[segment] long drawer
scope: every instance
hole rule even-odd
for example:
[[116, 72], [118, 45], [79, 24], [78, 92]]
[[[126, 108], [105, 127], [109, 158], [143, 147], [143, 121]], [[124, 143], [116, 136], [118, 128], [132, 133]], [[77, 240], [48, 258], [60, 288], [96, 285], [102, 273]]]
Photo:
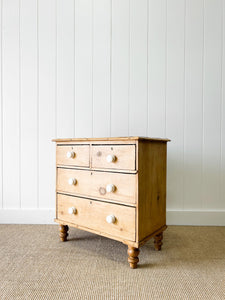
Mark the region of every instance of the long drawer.
[[135, 208], [126, 206], [87, 199], [59, 194], [57, 194], [57, 212], [59, 220], [65, 221], [81, 226], [122, 238], [133, 241], [135, 241]]
[[87, 197], [93, 197], [111, 200], [127, 203], [134, 204], [136, 203], [136, 174], [111, 173], [107, 172], [85, 170], [81, 170], [62, 168], [57, 168], [57, 191], [64, 192], [77, 195], [81, 195]]

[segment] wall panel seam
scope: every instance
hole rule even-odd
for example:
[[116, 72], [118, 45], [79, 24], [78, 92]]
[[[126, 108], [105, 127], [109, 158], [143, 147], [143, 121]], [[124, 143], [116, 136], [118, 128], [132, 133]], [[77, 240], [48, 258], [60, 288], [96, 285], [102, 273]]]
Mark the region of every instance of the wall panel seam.
[[37, 81], [37, 119], [37, 208], [39, 208], [39, 172], [39, 155], [40, 151], [39, 146], [39, 122], [40, 118], [39, 111], [39, 74], [39, 3], [38, 1], [40, 0], [36, 0], [37, 2], [36, 6], [37, 12], [37, 42]]
[[146, 34], [147, 32], [146, 40], [147, 44], [146, 49], [146, 64], [147, 64], [146, 68], [147, 68], [146, 72], [147, 76], [146, 89], [147, 89], [146, 94], [146, 103], [147, 101], [146, 108], [146, 112], [147, 116], [146, 121], [146, 136], [148, 136], [149, 128], [149, 0], [147, 0], [147, 27]]
[[92, 26], [91, 31], [91, 98], [92, 108], [91, 106], [92, 114], [92, 121], [91, 119], [92, 124], [91, 133], [93, 138], [94, 126], [94, 98], [93, 93], [94, 89], [93, 88], [93, 78], [94, 72], [93, 67], [94, 69], [93, 62], [93, 56], [94, 38], [94, 32], [93, 28], [94, 24], [94, 1], [92, 0], [91, 3], [91, 22]]
[[187, 103], [186, 94], [186, 62], [187, 64], [186, 58], [187, 34], [186, 35], [187, 25], [187, 2], [188, 1], [184, 0], [184, 71], [183, 78], [184, 84], [183, 99], [184, 103], [183, 108], [183, 192], [182, 207], [184, 210], [185, 192], [185, 187], [184, 189], [185, 183], [185, 171], [184, 173], [186, 163], [185, 158], [185, 148], [186, 142], [185, 138], [186, 122], [186, 107]]
[[74, 17], [74, 44], [73, 42], [74, 50], [74, 62], [73, 60], [74, 66], [73, 65], [74, 73], [74, 85], [73, 89], [74, 95], [73, 94], [74, 99], [74, 103], [72, 104], [74, 104], [73, 108], [74, 116], [73, 128], [74, 138], [76, 135], [76, 78], [75, 74], [76, 70], [76, 64], [75, 53], [76, 41], [75, 36], [76, 30], [75, 32], [76, 27], [75, 23], [76, 9], [75, 0], [74, 1], [74, 15], [73, 13]]
[[204, 89], [205, 83], [204, 85], [205, 77], [205, 73], [204, 75], [205, 67], [204, 68], [205, 60], [205, 0], [203, 0], [203, 38], [202, 63], [202, 153], [201, 158], [202, 156], [201, 167], [201, 193], [202, 197], [201, 202], [201, 208], [205, 207], [204, 206], [203, 188], [204, 182], [204, 139], [205, 141], [204, 136]]
[[167, 0], [165, 2], [165, 19], [166, 17], [165, 24], [165, 58], [165, 98], [164, 102], [165, 100], [164, 106], [165, 104], [165, 114], [164, 119], [165, 117], [164, 125], [165, 127], [164, 132], [166, 138], [167, 135], [167, 82], [168, 84], [167, 80], [168, 74], [167, 75], [168, 69], [168, 60], [167, 62], [168, 54], [168, 31], [167, 33], [168, 25], [168, 13], [167, 4]]
[[112, 11], [112, 0], [110, 0], [110, 96], [109, 111], [110, 109], [109, 114], [109, 132], [110, 138], [112, 134], [111, 131], [111, 121], [112, 117], [111, 119], [112, 103], [112, 16], [113, 18]]
[[57, 105], [58, 100], [58, 96], [57, 94], [58, 90], [57, 86], [58, 88], [58, 61], [57, 63], [58, 56], [58, 52], [57, 48], [58, 44], [58, 15], [57, 17], [58, 11], [58, 4], [57, 6], [58, 0], [55, 0], [55, 138], [57, 138], [57, 117], [58, 105]]
[[128, 13], [129, 14], [128, 19], [129, 24], [128, 25], [129, 31], [128, 36], [129, 34], [128, 41], [128, 63], [129, 61], [128, 68], [128, 135], [129, 137], [130, 129], [130, 97], [130, 91], [131, 85], [130, 87], [131, 82], [130, 78], [130, 74], [131, 56], [131, 25], [130, 27], [131, 21], [131, 1], [133, 0], [129, 0], [129, 4]]
[[19, 0], [19, 26], [18, 30], [19, 38], [19, 77], [19, 113], [18, 111], [19, 117], [19, 149], [18, 153], [19, 159], [18, 163], [19, 167], [19, 192], [19, 207], [22, 208], [21, 189], [21, 185], [22, 179], [21, 181], [22, 169], [21, 163], [22, 155], [22, 150], [21, 131], [22, 126], [21, 111], [21, 75], [22, 77], [21, 71], [22, 73], [21, 64], [22, 55], [21, 48], [21, 0]]
[[2, 36], [3, 32], [2, 28], [3, 22], [3, 0], [1, 0], [1, 4], [0, 2], [1, 8], [1, 25], [0, 23], [1, 29], [0, 27], [1, 35], [1, 42], [0, 40], [1, 46], [0, 44], [1, 50], [1, 58], [0, 56], [1, 64], [1, 70], [0, 68], [1, 76], [1, 89], [0, 93], [1, 101], [1, 138], [1, 146], [0, 144], [1, 150], [1, 165], [2, 167], [0, 171], [1, 173], [1, 184], [2, 190], [0, 191], [1, 193], [1, 206], [3, 209], [3, 65], [2, 67], [3, 62], [3, 58], [2, 49], [3, 51], [2, 43], [3, 41]]
[[224, 115], [223, 117], [224, 99], [224, 88], [223, 83], [224, 73], [223, 69], [224, 59], [224, 52], [223, 54], [224, 48], [224, 41], [223, 37], [224, 33], [224, 1], [222, 0], [221, 3], [221, 47], [221, 96], [220, 115], [220, 194], [219, 196], [222, 201], [223, 194], [222, 196], [223, 178], [223, 164], [222, 166], [223, 160], [223, 129], [222, 124], [223, 126], [223, 121]]

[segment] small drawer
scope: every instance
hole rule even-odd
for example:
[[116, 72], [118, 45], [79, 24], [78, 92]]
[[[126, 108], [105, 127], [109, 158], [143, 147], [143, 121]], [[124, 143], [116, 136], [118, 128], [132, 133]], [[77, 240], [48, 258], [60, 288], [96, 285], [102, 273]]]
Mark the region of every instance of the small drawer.
[[89, 145], [57, 145], [56, 152], [56, 161], [57, 165], [77, 166], [85, 167], [89, 167], [90, 165], [89, 160], [90, 162], [89, 155]]
[[122, 238], [133, 241], [135, 241], [135, 208], [116, 204], [106, 203], [98, 201], [59, 194], [57, 194], [57, 207], [58, 219], [64, 221], [105, 233]]
[[113, 169], [130, 170], [134, 170], [136, 169], [135, 150], [135, 145], [95, 145], [93, 146], [92, 147], [92, 153], [91, 157], [92, 163], [92, 168], [101, 169]]
[[58, 168], [57, 179], [57, 190], [61, 192], [72, 193], [76, 195], [82, 195], [90, 197], [95, 197], [103, 199], [118, 201], [126, 203], [135, 204], [136, 202], [136, 174], [111, 173], [107, 172], [98, 171], [82, 170], [69, 169], [63, 168]]

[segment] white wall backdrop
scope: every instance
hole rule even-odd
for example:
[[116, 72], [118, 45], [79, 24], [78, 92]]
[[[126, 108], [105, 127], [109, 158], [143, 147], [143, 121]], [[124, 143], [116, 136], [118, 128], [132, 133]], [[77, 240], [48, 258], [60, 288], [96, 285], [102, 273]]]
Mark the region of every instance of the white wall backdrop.
[[168, 217], [168, 224], [182, 224], [225, 225], [225, 102], [224, 98], [225, 78], [225, 0], [39, 0], [1, 0], [0, 25], [0, 86], [1, 90], [0, 123], [0, 223], [51, 223], [54, 216], [55, 145], [50, 141], [54, 137], [90, 137], [135, 135], [171, 138], [172, 142], [168, 144], [168, 195], [167, 199]]

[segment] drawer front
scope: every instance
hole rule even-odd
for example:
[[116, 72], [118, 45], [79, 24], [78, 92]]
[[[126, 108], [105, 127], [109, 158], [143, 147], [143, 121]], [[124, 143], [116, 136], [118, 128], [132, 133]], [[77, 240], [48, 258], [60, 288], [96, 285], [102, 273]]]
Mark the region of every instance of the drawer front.
[[91, 155], [92, 163], [92, 167], [95, 168], [112, 169], [131, 170], [135, 170], [135, 145], [103, 145], [99, 146], [95, 145], [96, 146], [92, 146], [92, 157]]
[[[58, 219], [98, 231], [106, 233], [115, 236], [133, 241], [135, 241], [135, 208], [114, 204], [101, 202], [88, 199], [69, 196], [58, 194], [56, 199], [58, 199], [57, 204]], [[108, 223], [105, 218], [115, 216], [114, 223]]]
[[65, 145], [67, 146], [62, 145], [58, 145], [56, 149], [56, 161], [57, 165], [79, 166], [84, 167], [89, 167], [89, 160], [90, 162], [89, 155], [89, 145]]
[[[58, 168], [57, 181], [57, 190], [63, 192], [72, 193], [78, 195], [82, 195], [92, 197], [96, 197], [104, 199], [111, 199], [111, 200], [134, 204], [136, 203], [136, 174], [131, 174], [113, 173], [97, 171], [81, 170], [70, 169], [62, 168]], [[112, 190], [114, 185], [114, 191]], [[112, 188], [110, 191], [110, 187]]]

